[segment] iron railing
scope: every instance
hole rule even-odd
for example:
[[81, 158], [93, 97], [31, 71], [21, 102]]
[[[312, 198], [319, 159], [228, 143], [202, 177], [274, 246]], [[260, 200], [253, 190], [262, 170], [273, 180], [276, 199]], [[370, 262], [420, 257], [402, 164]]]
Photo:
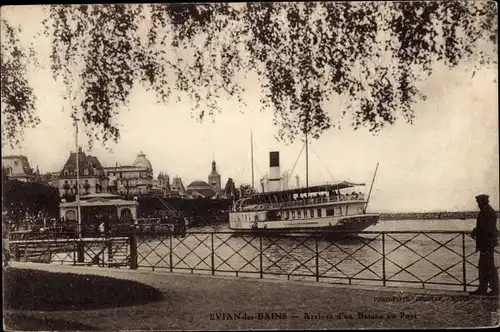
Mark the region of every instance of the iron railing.
[[312, 280], [319, 282], [371, 284], [385, 286], [417, 286], [428, 288], [435, 286], [452, 288], [467, 291], [468, 287], [476, 286], [478, 279], [477, 266], [478, 254], [475, 250], [475, 244], [469, 232], [445, 231], [424, 231], [360, 232], [358, 237], [350, 237], [340, 231], [318, 234], [299, 234], [293, 237], [252, 235], [236, 235], [232, 232], [195, 232], [175, 233], [170, 231], [148, 232], [134, 232], [109, 234], [105, 236], [96, 235], [79, 238], [73, 233], [50, 233], [28, 239], [10, 238], [10, 251], [14, 260], [76, 265], [80, 264], [182, 272], [255, 277]]

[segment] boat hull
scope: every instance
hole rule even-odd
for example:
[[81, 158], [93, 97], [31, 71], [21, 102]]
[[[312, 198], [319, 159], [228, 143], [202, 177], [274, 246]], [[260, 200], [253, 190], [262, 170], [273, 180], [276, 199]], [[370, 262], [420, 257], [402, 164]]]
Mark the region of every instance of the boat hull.
[[328, 217], [286, 221], [286, 220], [252, 223], [238, 223], [236, 228], [234, 223], [230, 223], [230, 229], [236, 234], [253, 234], [269, 236], [305, 236], [316, 235], [324, 237], [336, 237], [347, 234], [355, 234], [360, 232], [371, 226], [376, 225], [379, 219], [379, 214], [362, 214], [360, 215], [346, 216]]

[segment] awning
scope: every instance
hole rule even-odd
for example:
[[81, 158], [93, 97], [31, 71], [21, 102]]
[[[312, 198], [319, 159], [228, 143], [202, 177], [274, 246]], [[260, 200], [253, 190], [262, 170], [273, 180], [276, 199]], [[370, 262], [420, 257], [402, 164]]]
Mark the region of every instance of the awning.
[[[138, 202], [133, 200], [113, 199], [103, 199], [96, 198], [88, 200], [80, 200], [80, 207], [103, 206], [134, 206], [138, 205]], [[60, 203], [60, 208], [77, 207], [77, 201], [70, 202]]]
[[323, 192], [327, 192], [333, 190], [338, 190], [360, 186], [364, 186], [364, 183], [355, 183], [344, 181], [336, 183], [321, 185], [285, 190], [276, 191], [272, 191], [250, 195], [246, 197], [255, 197], [273, 195], [282, 195], [299, 194], [312, 193]]

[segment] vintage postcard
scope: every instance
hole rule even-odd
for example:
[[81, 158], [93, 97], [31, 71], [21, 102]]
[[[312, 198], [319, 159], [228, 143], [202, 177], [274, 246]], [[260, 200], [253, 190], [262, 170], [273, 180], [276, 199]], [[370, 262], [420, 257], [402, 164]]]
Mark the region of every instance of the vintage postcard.
[[120, 330], [220, 330], [399, 329], [494, 327], [499, 325], [499, 179], [497, 5], [493, 1], [401, 2], [323, 2], [226, 2], [2, 6], [1, 11], [1, 60], [3, 329], [10, 331]]

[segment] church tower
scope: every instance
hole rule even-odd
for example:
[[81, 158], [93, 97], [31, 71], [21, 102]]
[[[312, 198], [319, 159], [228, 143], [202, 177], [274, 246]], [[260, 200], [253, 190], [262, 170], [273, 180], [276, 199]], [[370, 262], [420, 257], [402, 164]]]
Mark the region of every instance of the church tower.
[[217, 173], [216, 166], [216, 162], [214, 161], [212, 161], [212, 170], [209, 176], [208, 177], [208, 182], [212, 189], [215, 193], [220, 193], [221, 191], [221, 176]]

